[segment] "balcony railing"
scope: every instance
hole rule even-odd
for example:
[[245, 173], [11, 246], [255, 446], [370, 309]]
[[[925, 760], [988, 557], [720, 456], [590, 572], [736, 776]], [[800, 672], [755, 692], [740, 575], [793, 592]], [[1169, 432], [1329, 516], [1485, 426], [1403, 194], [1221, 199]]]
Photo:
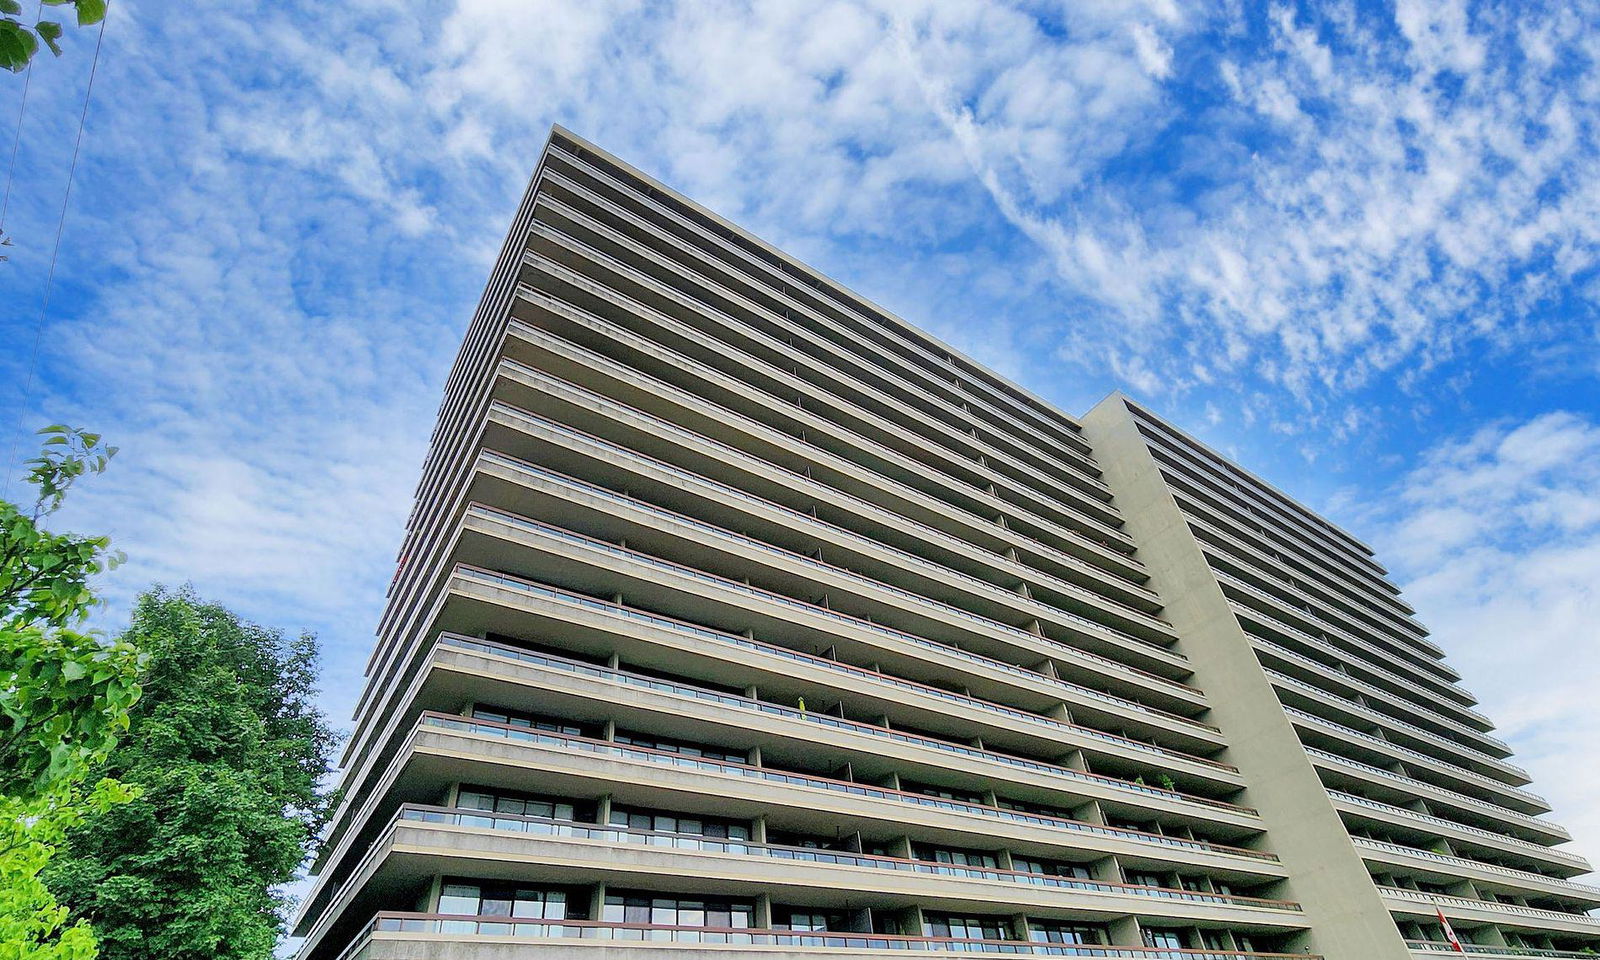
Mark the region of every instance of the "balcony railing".
[[370, 929], [374, 932], [391, 932], [548, 939], [578, 939], [623, 942], [673, 943], [699, 946], [722, 945], [927, 951], [1153, 960], [1321, 960], [1313, 955], [1064, 944], [1014, 940], [991, 940], [842, 933], [719, 928], [561, 920], [484, 919], [472, 916], [385, 912], [377, 915]]
[[616, 744], [606, 741], [536, 730], [430, 711], [419, 717], [418, 726], [444, 729], [505, 739], [569, 752], [578, 751], [639, 762], [671, 766], [888, 801], [993, 819], [1104, 836], [1114, 839], [1276, 862], [1277, 856], [1267, 852], [1122, 828], [938, 797], [747, 764], [710, 760], [669, 752]]
[[[984, 704], [988, 702], [819, 657], [668, 617], [643, 611], [465, 564], [457, 564], [455, 574], [489, 582], [627, 617], [677, 632], [685, 632], [798, 661], [822, 665], [858, 676], [962, 701]], [[1122, 708], [1219, 732], [1214, 726], [1012, 664], [917, 637], [918, 645], [992, 669], [1052, 686]]]
[[1449, 943], [1424, 940], [1406, 940], [1407, 947], [1414, 951], [1448, 953], [1464, 953], [1470, 955], [1497, 957], [1516, 957], [1557, 958], [1557, 960], [1593, 960], [1598, 955], [1593, 951], [1570, 951], [1523, 947], [1481, 945], [1462, 943], [1460, 951]]
[[1377, 745], [1431, 765], [1445, 768], [1452, 777], [1520, 795], [1547, 806], [1547, 801], [1535, 794], [1441, 759], [1325, 719], [1291, 706], [1283, 705], [1283, 710], [1292, 718], [1298, 717], [1324, 729], [1331, 728], [1335, 736]]
[[1354, 655], [1264, 612], [1228, 597], [1229, 604], [1235, 611], [1265, 621], [1280, 631], [1329, 654], [1342, 662], [1352, 662], [1364, 669], [1399, 685], [1414, 693], [1419, 693], [1429, 698], [1429, 702], [1443, 704], [1454, 710], [1481, 720], [1486, 724], [1493, 724], [1487, 716], [1432, 689], [1398, 674], [1379, 664]]
[[[899, 638], [915, 638], [914, 634], [771, 591], [631, 550], [597, 539], [479, 505], [473, 508], [497, 521], [579, 545], [585, 548], [618, 556], [633, 562], [671, 571], [676, 574], [760, 598], [765, 601], [804, 610], [809, 614], [849, 624], [853, 627]], [[1012, 635], [1023, 645], [1037, 645], [1061, 652], [1065, 657], [1089, 661], [1141, 679], [1177, 688], [1189, 693], [1199, 694], [1198, 689], [1101, 655], [1039, 636], [1017, 628], [1006, 628], [1000, 632]]]
[[[1428, 707], [1405, 699], [1396, 694], [1347, 673], [1342, 673], [1332, 666], [1304, 655], [1258, 635], [1249, 634], [1252, 644], [1276, 657], [1287, 659], [1313, 670], [1320, 676], [1328, 677], [1343, 685], [1353, 688], [1365, 696], [1378, 698], [1406, 710], [1414, 715], [1425, 715], [1433, 721], [1461, 734], [1509, 751], [1510, 746], [1498, 738], [1449, 718]], [[1385, 718], [1393, 718], [1392, 714], [1375, 711]], [[1341, 694], [1328, 690], [1329, 694], [1344, 699]]]
[[1588, 865], [1582, 858], [1570, 853], [1515, 837], [1463, 824], [1456, 821], [1388, 804], [1328, 788], [1327, 793], [1334, 798], [1401, 817], [1433, 824], [1439, 827], [1466, 833], [1491, 841], [1527, 850], [1547, 858], [1564, 860], [1588, 869]]
[[1600, 919], [1585, 913], [1570, 913], [1490, 900], [1483, 900], [1398, 888], [1379, 886], [1378, 890], [1382, 895], [1426, 904], [1503, 913], [1542, 920], [1572, 923], [1595, 927], [1596, 934], [1600, 934]]
[[[1311, 612], [1290, 605], [1288, 601], [1270, 594], [1245, 580], [1217, 567], [1212, 567], [1212, 572], [1220, 580], [1272, 604], [1275, 608], [1292, 610], [1316, 625], [1318, 629], [1334, 635], [1372, 658], [1371, 662], [1405, 668], [1415, 674], [1424, 677], [1443, 691], [1445, 696], [1465, 697], [1470, 696], [1454, 683], [1454, 679], [1443, 673], [1432, 672], [1426, 666], [1395, 656], [1392, 651], [1385, 651], [1375, 645], [1323, 620]], [[1428, 661], [1437, 667], [1443, 666], [1442, 661]], [[1341, 651], [1341, 655], [1348, 655], [1348, 651]], [[1390, 674], [1395, 671], [1385, 668]]]
[[1483, 752], [1448, 739], [1419, 726], [1377, 711], [1339, 696], [1318, 686], [1269, 668], [1264, 668], [1269, 677], [1324, 698], [1336, 700], [1339, 708], [1361, 716], [1376, 724], [1398, 727], [1409, 734], [1445, 749], [1455, 751], [1481, 763], [1499, 765], [1524, 773], [1520, 768]]
[[[1554, 828], [1565, 836], [1565, 830], [1550, 822], [1495, 804], [1465, 795], [1452, 790], [1313, 747], [1305, 746], [1306, 753], [1315, 759], [1327, 760], [1396, 782], [1414, 790], [1420, 788], [1449, 794], [1449, 803], [1468, 806], [1496, 817], [1512, 819], [1548, 830]], [[1473, 830], [1481, 829], [1458, 823], [1462, 829]], [[1487, 835], [1502, 836], [1492, 831], [1481, 831]]]
[[[901, 588], [821, 560], [778, 547], [756, 538], [672, 510], [668, 510], [637, 498], [563, 474], [486, 449], [482, 457], [524, 473], [540, 475], [586, 492], [593, 496], [625, 502], [630, 506], [668, 520], [701, 530], [724, 539], [734, 539], [750, 549], [823, 570], [906, 597], [915, 597], [923, 603], [934, 603], [986, 620], [982, 616]], [[1047, 618], [1059, 618], [1099, 629], [1119, 630], [1050, 603], [1044, 603], [967, 574], [956, 571], [900, 549], [889, 546], [802, 513], [752, 496], [741, 496], [729, 486], [706, 480], [707, 485], [714, 486], [720, 494], [726, 494], [781, 512], [799, 525], [823, 526], [856, 542], [896, 555], [902, 563], [924, 569], [933, 579], [951, 579], [971, 585], [990, 598], [999, 598], [1005, 602], [1035, 610], [1045, 610]], [[1066, 592], [1125, 611], [1125, 616], [1137, 616], [1145, 621], [1160, 622], [1165, 629], [1171, 629], [1166, 622], [1129, 605], [1073, 584], [1062, 583], [1058, 585]], [[1165, 650], [1165, 646], [1129, 634], [1132, 639]]]
[[397, 819], [529, 834], [787, 860], [798, 862], [855, 867], [1053, 888], [1295, 912], [1301, 912], [1299, 904], [1289, 901], [1090, 880], [1031, 872], [979, 867], [812, 848], [777, 845], [672, 832], [638, 830], [570, 820], [475, 811], [459, 808], [406, 804], [401, 807]]
[[[509, 658], [551, 669], [715, 703], [728, 707], [779, 716], [793, 721], [828, 727], [1076, 780], [1185, 800], [1191, 799], [1174, 791], [1140, 789], [1145, 785], [1081, 771], [1056, 764], [1023, 758], [837, 717], [830, 714], [808, 711], [690, 685], [593, 665], [549, 654], [525, 650], [445, 633], [438, 641], [443, 645], [478, 651]], [[1057, 727], [1092, 736], [1107, 737], [1121, 744], [1123, 738], [1038, 717]], [[1020, 719], [1030, 719], [1036, 716], [1002, 708], [996, 708]]]
[[1468, 858], [1451, 856], [1420, 848], [1362, 837], [1351, 837], [1356, 846], [1387, 851], [1427, 859], [1444, 865], [1454, 871], [1469, 871], [1478, 870], [1492, 872], [1506, 877], [1508, 883], [1525, 887], [1547, 884], [1557, 886], [1571, 891], [1578, 896], [1600, 901], [1600, 888], [1575, 882]]
[[[726, 228], [679, 220], [682, 225], [748, 261], [755, 261], [763, 275], [753, 274], [737, 263], [721, 262], [770, 289], [786, 288], [789, 281], [801, 282], [815, 295], [829, 304], [831, 309], [860, 325], [878, 331], [887, 338], [898, 342], [921, 358], [921, 362], [908, 364], [927, 383], [945, 384], [948, 367], [965, 387], [950, 390], [961, 398], [962, 403], [972, 405], [1012, 428], [1013, 433], [1008, 433], [993, 422], [984, 422], [985, 426], [1019, 444], [1038, 435], [1040, 423], [1059, 434], [1053, 445], [1078, 462], [1062, 465], [1103, 489], [1105, 484], [1098, 479], [1099, 469], [1092, 457], [1058, 437], [1072, 436], [1077, 443], [1084, 444], [1071, 430], [1065, 430], [1040, 412], [1027, 407], [1014, 397], [1006, 396], [989, 383], [960, 369], [949, 356], [937, 357], [921, 344], [908, 339], [895, 323], [866, 317], [857, 309], [840, 303], [833, 291], [810, 276], [796, 276], [794, 268], [787, 264], [772, 263], [737, 244], [728, 236]], [[972, 392], [973, 387], [1019, 408], [1038, 420], [1034, 425], [1027, 425]], [[943, 409], [950, 422], [963, 423], [971, 419], [970, 411], [958, 410], [951, 400], [932, 397]], [[843, 332], [846, 325], [830, 318], [824, 319], [824, 312], [810, 306], [796, 304], [807, 314], [815, 314], [814, 321], [835, 325]], [[911, 396], [932, 396], [928, 389], [907, 383]], [[663, 211], [664, 215], [677, 219], [682, 215], [670, 208]], [[615, 189], [628, 190], [600, 174]], [[700, 248], [705, 256], [710, 253]]]

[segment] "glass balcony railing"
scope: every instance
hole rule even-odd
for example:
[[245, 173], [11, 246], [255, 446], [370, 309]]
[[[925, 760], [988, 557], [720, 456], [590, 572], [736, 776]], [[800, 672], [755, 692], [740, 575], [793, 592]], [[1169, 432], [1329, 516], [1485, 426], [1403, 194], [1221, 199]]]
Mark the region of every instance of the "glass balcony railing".
[[862, 854], [833, 850], [766, 844], [689, 834], [639, 830], [575, 821], [409, 804], [402, 806], [396, 819], [528, 834], [786, 860], [796, 862], [853, 867], [1030, 886], [1292, 912], [1300, 912], [1300, 906], [1294, 902], [1178, 889], [1107, 882], [1037, 873]]
[[[595, 666], [551, 655], [452, 634], [442, 634], [439, 644], [484, 652], [563, 671], [578, 673], [611, 681], [719, 703], [726, 706], [781, 716], [798, 722], [816, 724], [948, 752], [987, 761], [1154, 796], [1254, 815], [1255, 811], [1248, 808], [1120, 779], [922, 736], [913, 735], [878, 726], [692, 686]], [[825, 665], [833, 662], [779, 648], [766, 650], [762, 644], [738, 638], [740, 647], [777, 653], [798, 662], [816, 662]], [[889, 681], [916, 690], [920, 685], [864, 671], [851, 671], [864, 679]], [[924, 688], [928, 692], [942, 695], [953, 702], [970, 702], [970, 698], [934, 688]], [[1018, 718], [1047, 719], [997, 706], [995, 711]], [[1047, 722], [1058, 727], [1072, 728], [1055, 720]]]
[[493, 737], [565, 752], [577, 751], [638, 762], [656, 764], [875, 799], [984, 818], [1102, 836], [1126, 841], [1275, 862], [1276, 856], [1267, 852], [1122, 828], [902, 791], [856, 782], [844, 781], [764, 767], [692, 757], [674, 753], [620, 745], [606, 741], [547, 732], [427, 711], [419, 718], [418, 726]]
[[576, 939], [697, 946], [726, 945], [867, 950], [924, 951], [1151, 960], [1321, 960], [1314, 955], [1065, 944], [1015, 940], [987, 940], [825, 932], [714, 928], [563, 920], [541, 920], [385, 912], [375, 916], [370, 932], [416, 933], [557, 940]]

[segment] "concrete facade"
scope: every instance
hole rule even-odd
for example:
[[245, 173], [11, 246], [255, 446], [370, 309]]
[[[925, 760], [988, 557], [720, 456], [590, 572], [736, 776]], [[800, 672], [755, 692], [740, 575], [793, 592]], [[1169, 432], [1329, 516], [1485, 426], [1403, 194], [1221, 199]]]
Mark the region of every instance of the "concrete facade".
[[885, 955], [912, 950], [1211, 960], [1264, 957], [1394, 960], [1439, 951], [1441, 911], [1480, 957], [1561, 956], [1600, 940], [1600, 892], [1571, 880], [1586, 870], [1457, 680], [1363, 546], [1118, 395], [1077, 421], [559, 127], [552, 134], [452, 370], [346, 752], [344, 790], [295, 925], [304, 959], [404, 957]]

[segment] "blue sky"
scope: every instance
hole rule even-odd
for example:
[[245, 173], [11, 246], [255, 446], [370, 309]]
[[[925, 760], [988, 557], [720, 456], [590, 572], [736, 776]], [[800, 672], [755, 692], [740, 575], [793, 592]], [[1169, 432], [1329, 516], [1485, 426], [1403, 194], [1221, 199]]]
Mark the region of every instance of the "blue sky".
[[[1600, 708], [1600, 313], [1599, 10], [1593, 2], [1333, 4], [847, 2], [547, 3], [520, 1], [187, 4], [121, 0], [113, 3], [33, 392], [22, 389], [94, 37], [71, 34], [66, 56], [35, 67], [6, 227], [16, 242], [0, 272], [0, 413], [5, 431], [62, 420], [103, 430], [123, 447], [111, 473], [84, 488], [62, 522], [112, 534], [130, 561], [107, 582], [109, 627], [149, 581], [184, 582], [260, 621], [323, 636], [329, 711], [342, 721], [354, 700], [447, 368], [551, 122], [561, 122], [1077, 414], [1121, 387], [1373, 543], [1592, 858], [1600, 856]], [[0, 134], [17, 116], [22, 78], [0, 78]]]

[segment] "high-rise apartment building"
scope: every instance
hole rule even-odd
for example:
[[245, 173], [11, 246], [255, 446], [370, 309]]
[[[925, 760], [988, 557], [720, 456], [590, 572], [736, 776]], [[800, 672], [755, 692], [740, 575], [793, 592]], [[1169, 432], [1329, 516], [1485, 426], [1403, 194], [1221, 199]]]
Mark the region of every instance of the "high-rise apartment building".
[[1364, 545], [1120, 395], [1075, 420], [567, 132], [553, 133], [451, 374], [345, 760], [345, 792], [297, 923], [305, 960], [463, 960], [886, 955], [911, 949], [1095, 957], [1221, 958], [1320, 955], [1333, 960], [1399, 960], [1451, 951], [1448, 928], [1479, 958], [1583, 956], [1600, 942], [1600, 890], [1570, 880], [1588, 870], [1527, 780]]

